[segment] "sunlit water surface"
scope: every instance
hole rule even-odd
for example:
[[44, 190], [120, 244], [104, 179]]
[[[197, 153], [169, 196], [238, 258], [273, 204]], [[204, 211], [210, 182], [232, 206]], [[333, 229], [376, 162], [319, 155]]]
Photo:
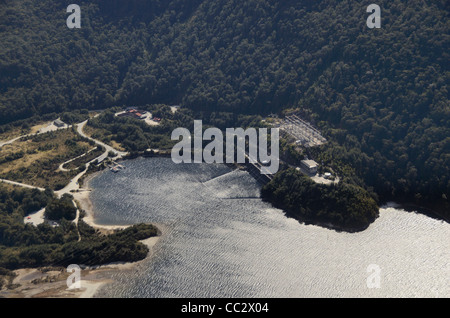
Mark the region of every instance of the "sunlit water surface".
[[[260, 199], [260, 185], [246, 172], [234, 171], [223, 165], [176, 165], [166, 157], [125, 161], [126, 169], [116, 174], [106, 171], [89, 182], [93, 190], [91, 197], [96, 213], [96, 221], [101, 224], [131, 224], [146, 222], [161, 224], [164, 234], [155, 247], [154, 256], [137, 265], [132, 271], [116, 273], [113, 284], [106, 285], [97, 295], [103, 297], [449, 297], [450, 257], [450, 224], [420, 214], [407, 212], [391, 207], [382, 208], [378, 219], [365, 231], [358, 233], [341, 233], [316, 226], [301, 224]], [[371, 263], [380, 269], [378, 281], [374, 271], [369, 271]]]

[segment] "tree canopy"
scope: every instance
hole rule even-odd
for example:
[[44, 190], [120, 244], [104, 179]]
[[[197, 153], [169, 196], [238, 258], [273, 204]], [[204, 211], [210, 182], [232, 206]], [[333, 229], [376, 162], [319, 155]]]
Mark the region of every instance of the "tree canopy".
[[[366, 25], [366, 4], [353, 0], [292, 0], [280, 1], [258, 0], [180, 0], [80, 1], [82, 23], [81, 29], [68, 29], [66, 25], [66, 6], [58, 1], [5, 0], [0, 5], [0, 125], [34, 115], [78, 109], [97, 109], [116, 105], [177, 104], [194, 110], [257, 114], [265, 114], [291, 109], [299, 110], [306, 118], [319, 127], [331, 142], [320, 152], [320, 160], [343, 172], [357, 184], [370, 187], [384, 199], [400, 198], [420, 202], [439, 202], [448, 218], [450, 191], [450, 108], [448, 87], [450, 72], [449, 2], [445, 0], [380, 0], [382, 24], [380, 29], [369, 29]], [[146, 143], [140, 130], [129, 131], [138, 137], [138, 144], [128, 144], [130, 148], [140, 148]]]
[[378, 207], [376, 201], [363, 188], [353, 185], [342, 183], [335, 185], [329, 185], [317, 184], [308, 177], [292, 169], [287, 169], [278, 174], [274, 179], [263, 187], [262, 192], [262, 197], [274, 203], [274, 205], [285, 210], [290, 215], [303, 222], [318, 224], [341, 230], [350, 231], [358, 231], [363, 230], [369, 226], [375, 219], [378, 215]]

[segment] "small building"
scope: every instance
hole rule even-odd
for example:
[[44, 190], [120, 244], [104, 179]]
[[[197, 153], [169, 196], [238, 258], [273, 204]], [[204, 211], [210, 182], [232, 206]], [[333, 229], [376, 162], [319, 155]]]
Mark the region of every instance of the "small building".
[[62, 121], [59, 119], [58, 119], [54, 121], [54, 125], [59, 128], [64, 127], [67, 125]]
[[137, 119], [144, 119], [148, 116], [146, 116], [147, 112], [146, 111], [142, 111], [132, 107], [129, 107], [124, 111], [116, 114], [117, 116], [122, 117], [129, 117]]
[[172, 113], [176, 113], [180, 108], [180, 106], [178, 105], [172, 105], [174, 106], [170, 106], [171, 111]]
[[313, 160], [302, 160], [301, 163], [303, 168], [310, 174], [316, 174], [318, 169], [318, 163]]

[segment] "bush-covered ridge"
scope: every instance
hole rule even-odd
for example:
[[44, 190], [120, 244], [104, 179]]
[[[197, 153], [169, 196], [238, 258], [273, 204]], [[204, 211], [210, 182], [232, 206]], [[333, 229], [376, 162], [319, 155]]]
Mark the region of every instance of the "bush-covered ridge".
[[82, 29], [69, 31], [64, 22], [67, 17], [65, 5], [53, 0], [2, 1], [0, 8], [0, 124], [42, 113], [85, 108], [95, 109], [117, 105], [141, 105], [149, 103], [180, 104], [193, 109], [255, 113], [261, 114], [279, 111], [288, 107], [298, 109], [320, 127], [331, 143], [325, 147], [320, 159], [337, 171], [345, 171], [357, 185], [372, 187], [382, 200], [399, 199], [440, 206], [443, 217], [450, 218], [450, 114], [448, 85], [450, 73], [449, 3], [445, 0], [378, 0], [382, 13], [382, 29], [368, 29], [366, 25], [366, 4], [353, 0], [292, 0], [280, 1], [258, 0], [184, 0], [80, 1], [82, 12]]
[[364, 230], [375, 220], [378, 215], [378, 208], [377, 204], [367, 191], [358, 186], [342, 183], [329, 185], [317, 184], [308, 177], [303, 175], [293, 169], [287, 169], [278, 174], [267, 184], [263, 187], [261, 192], [263, 198], [272, 202], [275, 206], [283, 209], [291, 216], [302, 222], [317, 224], [332, 228], [351, 232]]
[[[120, 261], [127, 262], [137, 261], [145, 258], [148, 253], [148, 248], [139, 241], [157, 235], [157, 230], [153, 225], [140, 224], [121, 230], [109, 235], [103, 235], [80, 219], [77, 224], [62, 218], [58, 227], [53, 227], [44, 223], [37, 226], [23, 223], [24, 216], [50, 204], [57, 204], [51, 191], [41, 192], [37, 190], [19, 189], [9, 189], [0, 184], [0, 268], [13, 269], [29, 267], [58, 266], [67, 266], [71, 264], [90, 265], [97, 265]], [[70, 205], [71, 201], [60, 200], [64, 204]]]

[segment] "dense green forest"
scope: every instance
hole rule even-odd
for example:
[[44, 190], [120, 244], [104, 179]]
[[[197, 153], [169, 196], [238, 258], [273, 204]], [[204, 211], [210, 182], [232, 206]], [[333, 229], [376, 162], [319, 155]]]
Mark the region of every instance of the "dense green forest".
[[115, 117], [114, 114], [122, 109], [118, 107], [106, 110], [96, 118], [93, 118], [88, 121], [87, 130], [93, 129], [92, 137], [108, 144], [112, 141], [119, 143], [126, 151], [130, 152], [132, 157], [134, 152], [141, 152], [150, 149], [169, 150], [178, 142], [171, 140], [171, 134], [173, 130], [179, 127], [185, 127], [192, 131], [194, 120], [201, 120], [203, 125], [203, 129], [210, 127], [216, 127], [224, 131], [227, 127], [256, 127], [261, 126], [262, 117], [254, 115], [236, 114], [229, 112], [195, 112], [187, 108], [183, 108], [175, 112], [171, 111], [169, 106], [165, 105], [143, 105], [138, 109], [150, 112], [154, 116], [162, 119], [159, 125], [152, 126], [139, 119], [127, 117]]
[[64, 219], [71, 221], [75, 219], [77, 210], [73, 203], [73, 196], [68, 194], [64, 194], [61, 198], [54, 198], [47, 204], [45, 212], [45, 217], [50, 220], [57, 221]]
[[284, 209], [291, 216], [303, 222], [317, 224], [335, 229], [349, 231], [351, 232], [364, 230], [373, 222], [378, 215], [378, 207], [376, 201], [363, 188], [353, 185], [341, 182], [336, 185], [324, 185], [316, 183], [303, 174], [292, 169], [287, 169], [276, 175], [274, 179], [262, 188], [262, 197], [267, 200], [274, 203], [275, 206]]
[[97, 265], [120, 261], [135, 261], [145, 258], [149, 249], [139, 241], [149, 237], [157, 235], [157, 229], [151, 225], [139, 224], [109, 235], [103, 235], [80, 219], [77, 224], [68, 220], [62, 215], [56, 215], [60, 226], [54, 227], [44, 223], [37, 226], [23, 223], [23, 218], [30, 213], [38, 210], [43, 207], [50, 206], [51, 213], [63, 211], [68, 212], [69, 219], [73, 219], [72, 211], [68, 206], [72, 202], [70, 197], [55, 199], [52, 190], [42, 192], [38, 190], [20, 189], [12, 189], [0, 184], [0, 273], [2, 268], [13, 269], [28, 267], [57, 266], [67, 266], [71, 264]]
[[[349, 0], [292, 0], [280, 1], [258, 0], [180, 0], [80, 1], [82, 22], [81, 29], [68, 29], [66, 25], [66, 4], [59, 1], [5, 0], [0, 3], [0, 123], [7, 123], [34, 115], [78, 109], [96, 109], [118, 105], [177, 104], [198, 111], [220, 111], [262, 115], [287, 109], [298, 109], [303, 116], [321, 129], [330, 142], [316, 153], [317, 158], [345, 176], [350, 183], [377, 193], [381, 200], [397, 199], [422, 204], [435, 204], [443, 217], [450, 218], [450, 105], [449, 101], [450, 3], [446, 0], [380, 0], [382, 28], [370, 30], [366, 25], [368, 2]], [[138, 149], [146, 142], [140, 139], [139, 144], [128, 146]]]

